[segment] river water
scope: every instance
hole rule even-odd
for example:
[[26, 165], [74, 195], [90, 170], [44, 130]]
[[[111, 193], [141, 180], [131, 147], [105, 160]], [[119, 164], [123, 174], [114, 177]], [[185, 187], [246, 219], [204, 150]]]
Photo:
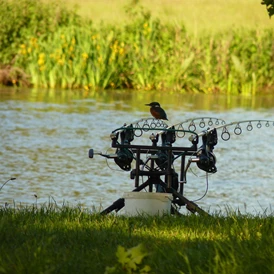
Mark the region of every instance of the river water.
[[[92, 160], [87, 157], [90, 148], [103, 152], [113, 152], [109, 135], [112, 131], [126, 123], [130, 123], [139, 119], [150, 117], [149, 110], [144, 104], [153, 101], [159, 101], [166, 111], [169, 119], [168, 124], [174, 124], [197, 117], [213, 117], [230, 122], [239, 121], [264, 120], [273, 121], [274, 101], [273, 96], [247, 97], [212, 95], [159, 93], [136, 91], [110, 91], [96, 92], [45, 90], [30, 90], [1, 88], [0, 93], [0, 135], [1, 139], [0, 156], [0, 206], [47, 205], [53, 203], [59, 205], [80, 206], [98, 211], [110, 205], [114, 201], [133, 189], [135, 184], [129, 177], [129, 172], [123, 171], [112, 161], [96, 155]], [[274, 123], [252, 121], [252, 131], [246, 130], [248, 122], [240, 125], [243, 131], [240, 135], [234, 134], [235, 125], [230, 127], [231, 138], [225, 142], [221, 137], [222, 130], [218, 130], [219, 140], [214, 150], [217, 160], [217, 173], [208, 176], [208, 190], [204, 198], [196, 203], [206, 211], [224, 213], [228, 210], [251, 214], [273, 214], [274, 204], [274, 166], [273, 162], [274, 152]], [[184, 194], [189, 200], [197, 200], [203, 196], [207, 188], [206, 175], [193, 164], [189, 172]], [[17, 179], [3, 184], [12, 176]], [[184, 207], [181, 212], [187, 212]]]

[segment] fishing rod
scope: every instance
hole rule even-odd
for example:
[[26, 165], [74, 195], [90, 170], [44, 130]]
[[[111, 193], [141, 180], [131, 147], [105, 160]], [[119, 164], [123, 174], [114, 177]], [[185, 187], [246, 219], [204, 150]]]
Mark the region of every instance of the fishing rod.
[[[260, 119], [250, 119], [252, 120], [233, 121], [235, 122], [227, 123], [218, 126], [209, 128], [205, 130], [198, 134], [198, 137], [204, 136], [214, 130], [223, 129], [221, 136], [221, 137], [224, 141], [228, 141], [230, 138], [230, 134], [227, 128], [231, 126], [236, 125], [233, 131], [235, 135], [239, 135], [241, 134], [243, 130], [241, 126], [239, 125], [247, 123], [246, 129], [247, 131], [251, 131], [253, 130], [255, 126], [259, 129], [261, 129], [263, 126], [264, 123], [265, 127], [270, 127], [272, 123], [273, 128], [274, 126], [274, 121], [270, 120]], [[190, 136], [190, 141], [193, 139], [197, 138], [197, 136]], [[256, 125], [254, 126], [253, 124], [256, 123]]]

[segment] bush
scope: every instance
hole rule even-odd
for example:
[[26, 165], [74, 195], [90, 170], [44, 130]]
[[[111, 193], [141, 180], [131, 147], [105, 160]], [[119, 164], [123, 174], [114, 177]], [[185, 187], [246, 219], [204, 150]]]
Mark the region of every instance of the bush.
[[52, 1], [45, 3], [41, 1], [33, 0], [0, 0], [1, 27], [0, 30], [0, 59], [2, 64], [13, 63], [17, 53], [19, 45], [25, 42], [25, 37], [30, 35], [36, 37], [48, 36], [51, 32], [52, 33], [57, 29], [62, 26], [70, 24], [79, 24], [80, 18], [75, 11], [67, 10], [63, 2], [56, 1]]

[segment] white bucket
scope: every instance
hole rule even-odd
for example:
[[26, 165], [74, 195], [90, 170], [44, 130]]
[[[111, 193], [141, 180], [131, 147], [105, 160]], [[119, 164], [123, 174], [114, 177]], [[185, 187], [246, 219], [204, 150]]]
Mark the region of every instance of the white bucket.
[[130, 216], [136, 216], [141, 214], [148, 215], [157, 215], [161, 216], [164, 214], [170, 214], [172, 197], [172, 194], [168, 193], [145, 192], [126, 192], [125, 194], [124, 192], [125, 206], [125, 215]]

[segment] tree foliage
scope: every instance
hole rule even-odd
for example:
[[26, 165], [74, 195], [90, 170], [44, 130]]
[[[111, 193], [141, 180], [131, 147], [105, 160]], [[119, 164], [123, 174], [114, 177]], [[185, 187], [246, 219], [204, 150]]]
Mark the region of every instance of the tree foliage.
[[266, 8], [268, 13], [270, 17], [273, 15], [274, 15], [274, 0], [262, 0], [262, 5], [266, 5]]

